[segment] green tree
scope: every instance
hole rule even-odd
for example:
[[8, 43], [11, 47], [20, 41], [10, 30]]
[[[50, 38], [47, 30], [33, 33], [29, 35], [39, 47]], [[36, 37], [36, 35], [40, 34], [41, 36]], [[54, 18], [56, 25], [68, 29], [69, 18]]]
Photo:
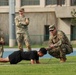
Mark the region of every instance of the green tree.
[[75, 25], [76, 27], [76, 10], [74, 8], [71, 12], [72, 17], [71, 21], [72, 25]]

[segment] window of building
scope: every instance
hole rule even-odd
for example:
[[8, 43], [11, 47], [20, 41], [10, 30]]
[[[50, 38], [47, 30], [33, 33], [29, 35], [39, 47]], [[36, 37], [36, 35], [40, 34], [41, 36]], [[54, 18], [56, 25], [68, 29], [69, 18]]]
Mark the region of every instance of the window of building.
[[71, 26], [71, 40], [76, 40], [76, 26]]
[[45, 25], [44, 28], [45, 33], [44, 36], [44, 41], [50, 40], [49, 39], [49, 25]]
[[57, 0], [44, 0], [46, 1], [46, 5], [52, 5], [57, 4]]
[[65, 0], [46, 0], [46, 5], [61, 5], [65, 4]]
[[71, 4], [72, 6], [76, 6], [76, 0], [71, 0]]
[[61, 6], [65, 4], [65, 0], [57, 0], [57, 5], [61, 5]]
[[28, 5], [40, 5], [40, 0], [21, 0], [21, 6]]
[[8, 6], [9, 4], [9, 0], [0, 0], [0, 6]]

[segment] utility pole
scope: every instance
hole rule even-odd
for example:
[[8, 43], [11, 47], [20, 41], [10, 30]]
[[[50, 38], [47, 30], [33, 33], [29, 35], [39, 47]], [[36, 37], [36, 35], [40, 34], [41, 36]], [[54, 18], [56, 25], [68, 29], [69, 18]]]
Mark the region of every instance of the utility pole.
[[15, 0], [9, 0], [9, 47], [13, 47], [15, 44], [15, 38], [16, 40], [15, 35], [15, 20], [14, 22], [15, 14]]

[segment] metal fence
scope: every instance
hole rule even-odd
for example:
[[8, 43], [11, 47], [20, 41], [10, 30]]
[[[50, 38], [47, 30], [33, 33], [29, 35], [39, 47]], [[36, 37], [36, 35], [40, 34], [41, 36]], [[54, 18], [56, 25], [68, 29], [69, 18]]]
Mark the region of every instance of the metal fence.
[[[49, 40], [49, 35], [29, 35], [30, 37], [30, 41], [31, 45], [47, 45]], [[76, 41], [76, 34], [73, 34], [69, 35], [71, 34], [66, 34], [66, 35], [70, 41]], [[5, 41], [8, 46], [9, 42], [9, 34], [5, 35]]]
[[[48, 35], [30, 35], [30, 40], [32, 45], [36, 44], [40, 44], [41, 45], [45, 43], [45, 42], [49, 40], [48, 36], [49, 37], [49, 35], [47, 36]], [[45, 38], [46, 36], [46, 40]], [[48, 39], [47, 40], [47, 38], [48, 38]]]
[[[34, 44], [41, 45], [47, 45], [49, 40], [49, 35], [30, 35], [30, 40], [32, 45], [36, 45]], [[74, 35], [72, 34], [73, 35], [67, 34], [66, 35], [70, 41], [74, 39], [72, 39], [70, 38]], [[76, 36], [72, 37], [74, 38], [75, 41], [76, 39], [75, 40]]]

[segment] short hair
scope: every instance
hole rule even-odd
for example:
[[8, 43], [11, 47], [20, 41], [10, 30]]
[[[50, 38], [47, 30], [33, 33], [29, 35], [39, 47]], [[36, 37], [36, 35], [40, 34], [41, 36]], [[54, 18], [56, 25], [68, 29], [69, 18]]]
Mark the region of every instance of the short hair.
[[40, 50], [39, 51], [44, 54], [47, 54], [47, 50], [44, 48], [40, 48]]

